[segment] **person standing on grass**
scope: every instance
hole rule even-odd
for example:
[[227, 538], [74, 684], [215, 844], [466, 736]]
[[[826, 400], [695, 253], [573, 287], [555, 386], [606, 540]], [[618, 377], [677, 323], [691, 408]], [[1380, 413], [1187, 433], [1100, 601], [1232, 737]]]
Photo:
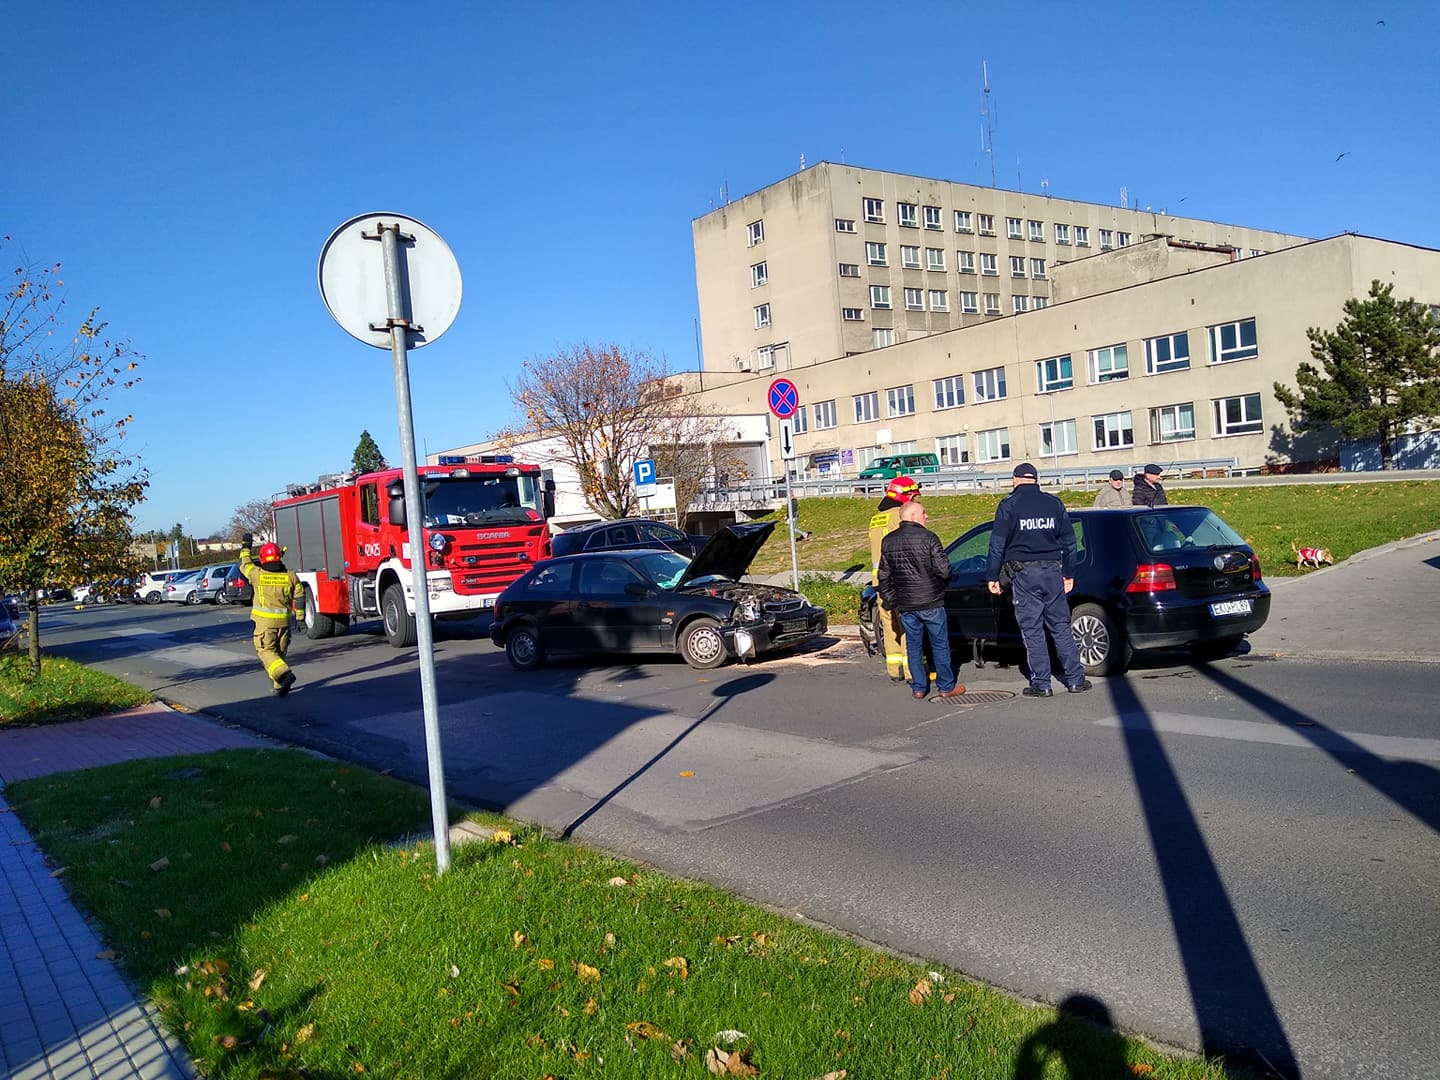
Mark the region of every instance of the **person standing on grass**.
[[924, 659], [924, 650], [927, 640], [936, 675], [936, 700], [953, 699], [966, 693], [965, 685], [957, 684], [951, 660], [944, 595], [950, 576], [950, 565], [938, 536], [925, 527], [926, 511], [919, 501], [908, 502], [899, 508], [900, 525], [882, 540], [878, 574], [878, 590], [886, 609], [897, 612], [903, 628], [912, 697], [923, 701], [929, 694], [929, 680]]
[[1124, 508], [1132, 505], [1132, 498], [1124, 491], [1124, 473], [1119, 469], [1112, 469], [1109, 474], [1108, 483], [1098, 491], [1093, 506], [1097, 509]]
[[1155, 463], [1145, 465], [1143, 472], [1134, 476], [1131, 505], [1151, 507], [1169, 504], [1160, 479], [1163, 470]]
[[998, 506], [988, 552], [987, 581], [989, 592], [998, 596], [1002, 591], [1000, 582], [1002, 563], [1010, 574], [1014, 608], [1027, 654], [1029, 681], [1022, 694], [1029, 697], [1053, 697], [1047, 631], [1063, 667], [1063, 682], [1071, 694], [1090, 690], [1072, 633], [1067, 597], [1074, 585], [1072, 566], [1076, 549], [1075, 536], [1064, 504], [1056, 496], [1039, 490], [1036, 466], [1024, 461], [1012, 471], [1012, 491]]
[[254, 535], [247, 533], [243, 535], [240, 556], [240, 571], [253, 587], [252, 615], [254, 648], [272, 682], [272, 694], [284, 697], [296, 680], [286, 659], [291, 640], [291, 622], [297, 604], [302, 603], [303, 591], [297, 576], [283, 565], [281, 548], [273, 542], [263, 543], [258, 554], [258, 565], [251, 555]]

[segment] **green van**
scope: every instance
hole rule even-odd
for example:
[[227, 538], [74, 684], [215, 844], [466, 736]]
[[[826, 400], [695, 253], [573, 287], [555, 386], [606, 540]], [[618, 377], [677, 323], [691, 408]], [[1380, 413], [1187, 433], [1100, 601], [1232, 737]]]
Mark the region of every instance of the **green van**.
[[912, 476], [941, 471], [938, 456], [933, 453], [907, 453], [907, 454], [876, 457], [870, 465], [858, 474], [858, 479], [875, 479], [888, 480], [900, 475]]

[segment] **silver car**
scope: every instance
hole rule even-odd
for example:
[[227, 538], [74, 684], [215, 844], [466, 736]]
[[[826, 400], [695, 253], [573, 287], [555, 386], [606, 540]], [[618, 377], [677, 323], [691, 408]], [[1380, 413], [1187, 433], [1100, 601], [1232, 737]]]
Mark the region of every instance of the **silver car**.
[[196, 604], [200, 603], [200, 597], [197, 591], [200, 583], [200, 570], [178, 573], [165, 584], [162, 597], [163, 601]]
[[210, 602], [218, 604], [230, 602], [224, 593], [227, 580], [239, 571], [238, 563], [233, 562], [205, 568], [201, 571], [197, 592], [200, 598], [194, 602]]

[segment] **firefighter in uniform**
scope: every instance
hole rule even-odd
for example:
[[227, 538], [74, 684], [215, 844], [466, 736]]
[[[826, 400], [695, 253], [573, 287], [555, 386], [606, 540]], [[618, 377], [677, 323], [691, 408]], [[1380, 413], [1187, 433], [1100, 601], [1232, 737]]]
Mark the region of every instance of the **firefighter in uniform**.
[[298, 604], [302, 603], [302, 587], [296, 575], [284, 566], [281, 547], [272, 542], [263, 543], [258, 554], [258, 565], [251, 555], [253, 536], [247, 533], [243, 536], [240, 557], [240, 571], [253, 587], [252, 619], [254, 648], [272, 682], [272, 692], [280, 697], [286, 695], [296, 679], [286, 660], [291, 638], [291, 620]]
[[[881, 546], [884, 536], [898, 528], [900, 521], [899, 508], [914, 499], [918, 499], [919, 484], [909, 476], [898, 476], [891, 480], [869, 524], [869, 536], [872, 559], [872, 582], [878, 589]], [[892, 680], [901, 681], [907, 679], [905, 647], [902, 642], [902, 633], [897, 616], [888, 610], [877, 595], [876, 609], [880, 630], [880, 646], [883, 651], [887, 672]]]

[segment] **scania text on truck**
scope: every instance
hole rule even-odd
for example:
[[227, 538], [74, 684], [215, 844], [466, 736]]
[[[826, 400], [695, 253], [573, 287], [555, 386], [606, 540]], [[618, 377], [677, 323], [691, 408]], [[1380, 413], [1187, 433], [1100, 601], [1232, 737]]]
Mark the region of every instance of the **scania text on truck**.
[[[293, 486], [272, 501], [276, 541], [286, 549], [285, 562], [304, 584], [303, 629], [314, 640], [343, 631], [354, 618], [382, 617], [386, 639], [395, 647], [408, 647], [417, 641], [411, 555], [402, 470], [392, 469], [352, 477], [334, 473], [311, 485]], [[554, 482], [536, 465], [516, 464], [510, 456], [441, 456], [438, 464], [418, 466], [423, 508], [424, 563], [430, 611], [436, 619], [473, 618], [492, 609], [499, 593], [536, 561], [550, 556], [549, 519], [554, 513]]]

